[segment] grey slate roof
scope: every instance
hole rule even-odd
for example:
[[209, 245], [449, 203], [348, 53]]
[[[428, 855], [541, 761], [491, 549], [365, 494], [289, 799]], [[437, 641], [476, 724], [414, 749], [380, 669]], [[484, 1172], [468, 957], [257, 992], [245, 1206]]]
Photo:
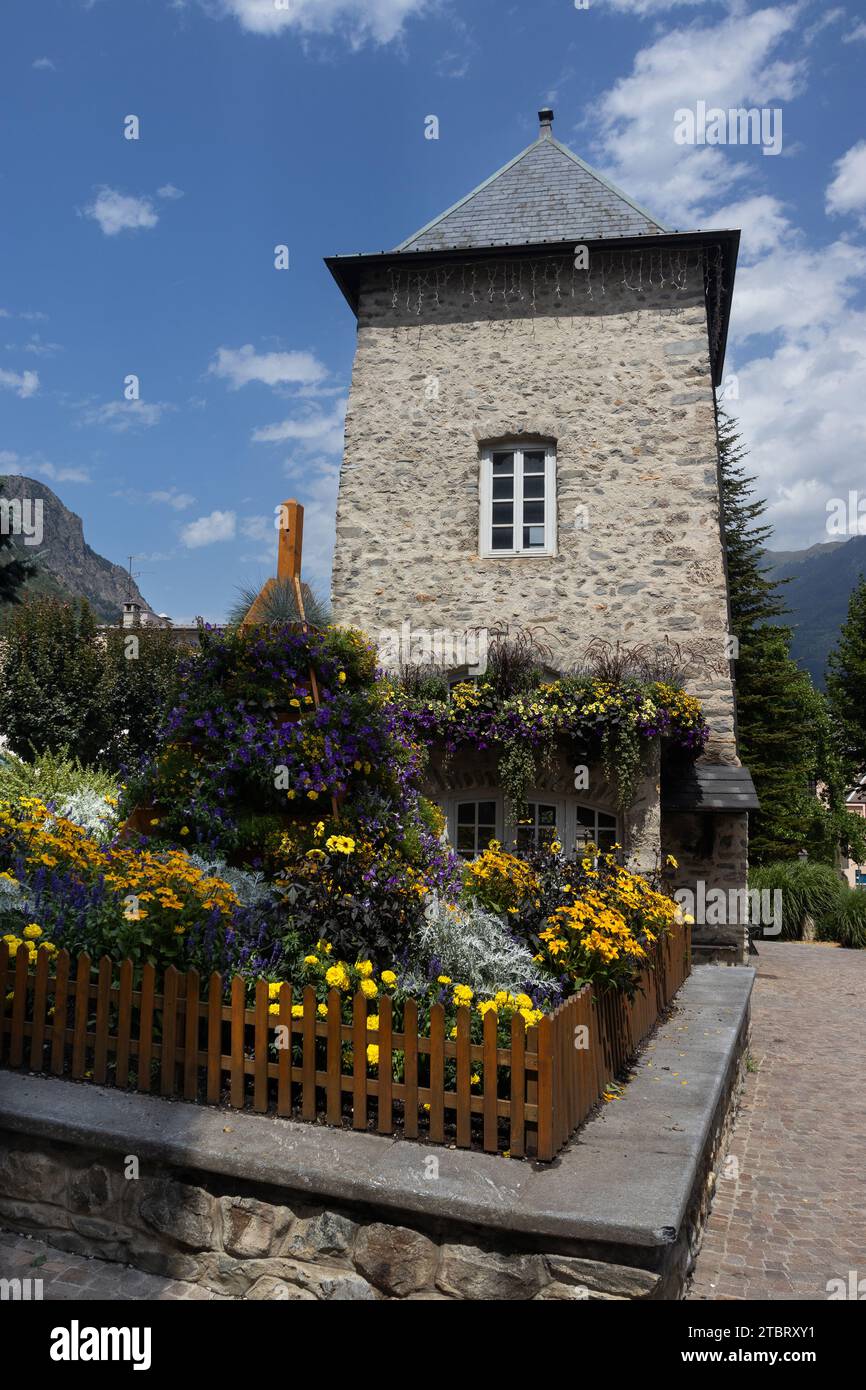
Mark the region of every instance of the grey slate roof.
[[662, 781], [661, 803], [663, 808], [674, 810], [742, 811], [759, 809], [759, 801], [748, 767], [697, 762], [687, 765]]
[[527, 244], [613, 237], [660, 234], [668, 230], [551, 135], [543, 125], [540, 137], [490, 178], [395, 249], [399, 252]]

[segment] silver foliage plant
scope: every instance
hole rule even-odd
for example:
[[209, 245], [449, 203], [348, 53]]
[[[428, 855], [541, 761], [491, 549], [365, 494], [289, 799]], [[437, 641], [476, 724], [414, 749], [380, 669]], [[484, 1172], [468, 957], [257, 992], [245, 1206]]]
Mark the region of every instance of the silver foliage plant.
[[477, 995], [490, 996], [501, 990], [528, 993], [538, 999], [549, 999], [556, 991], [549, 976], [535, 963], [528, 947], [514, 937], [501, 917], [476, 905], [449, 906], [432, 893], [426, 903], [423, 922], [415, 931], [409, 954], [411, 965], [400, 973], [400, 988], [409, 995], [415, 989], [426, 991], [429, 980], [437, 974], [447, 974], [454, 982], [469, 985]]
[[273, 893], [273, 886], [261, 872], [246, 870], [231, 866], [217, 856], [205, 857], [195, 851], [189, 854], [190, 862], [207, 876], [217, 878], [226, 883], [232, 889], [242, 906], [255, 907], [263, 904], [271, 898]]
[[57, 815], [72, 822], [80, 827], [93, 839], [100, 843], [105, 843], [111, 839], [117, 826], [117, 811], [106, 800], [104, 796], [90, 788], [85, 787], [59, 800], [56, 807]]

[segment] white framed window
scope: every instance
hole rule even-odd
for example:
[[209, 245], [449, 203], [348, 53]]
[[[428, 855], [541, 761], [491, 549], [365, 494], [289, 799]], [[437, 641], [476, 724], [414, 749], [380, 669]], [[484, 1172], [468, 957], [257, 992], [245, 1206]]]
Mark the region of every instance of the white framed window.
[[482, 450], [480, 481], [480, 555], [487, 558], [527, 555], [552, 555], [556, 553], [556, 453], [553, 445], [504, 444]]
[[454, 807], [452, 842], [460, 858], [472, 859], [484, 851], [492, 840], [498, 838], [498, 826], [500, 822], [500, 807], [498, 797], [475, 800], [457, 800]]
[[563, 823], [562, 804], [555, 801], [531, 800], [520, 807], [514, 829], [514, 846], [519, 850], [530, 850], [540, 848], [559, 840]]
[[568, 858], [583, 854], [585, 845], [591, 841], [603, 852], [610, 850], [619, 839], [618, 819], [613, 813], [590, 806], [571, 797], [558, 797], [542, 792], [531, 792], [518, 813], [516, 824], [506, 820], [504, 796], [500, 789], [486, 788], [465, 796], [454, 794], [445, 797], [443, 807], [446, 815], [448, 838], [461, 858], [472, 859], [485, 850], [493, 838], [509, 849], [530, 850], [548, 845], [555, 840], [561, 844]]
[[574, 845], [577, 853], [582, 851], [587, 842], [592, 842], [601, 852], [609, 852], [613, 845], [618, 842], [618, 825], [616, 816], [583, 804], [576, 804], [574, 808], [576, 819], [574, 834], [568, 841]]

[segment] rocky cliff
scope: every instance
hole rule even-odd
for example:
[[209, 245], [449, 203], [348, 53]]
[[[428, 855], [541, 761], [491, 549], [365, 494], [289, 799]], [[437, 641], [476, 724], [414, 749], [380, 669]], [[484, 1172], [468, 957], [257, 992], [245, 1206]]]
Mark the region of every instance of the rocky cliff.
[[36, 574], [27, 583], [24, 593], [49, 593], [64, 597], [87, 598], [99, 621], [115, 622], [119, 621], [123, 603], [130, 597], [145, 608], [150, 607], [123, 567], [96, 553], [84, 540], [82, 519], [65, 506], [53, 491], [42, 482], [20, 475], [0, 476], [0, 496], [42, 502], [42, 539], [39, 545], [24, 545], [19, 537], [13, 538], [15, 550], [36, 567]]

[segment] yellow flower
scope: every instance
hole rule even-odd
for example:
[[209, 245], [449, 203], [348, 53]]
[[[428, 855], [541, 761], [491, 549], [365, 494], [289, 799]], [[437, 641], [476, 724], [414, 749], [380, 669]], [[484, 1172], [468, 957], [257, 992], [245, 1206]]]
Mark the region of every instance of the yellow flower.
[[666, 857], [666, 865], [674, 869], [678, 869], [679, 867], [678, 861], [676, 859], [673, 855], [668, 854]]
[[329, 987], [338, 989], [345, 992], [349, 987], [350, 981], [347, 971], [342, 961], [337, 964], [329, 968], [326, 973], [326, 982]]
[[376, 1044], [368, 1044], [366, 1052], [367, 1060], [370, 1065], [378, 1065], [379, 1059], [379, 1046]]
[[317, 1007], [317, 1011], [320, 1017], [324, 1018], [328, 1018], [328, 1008], [324, 1003], [320, 1003]]
[[309, 790], [307, 794], [308, 799], [315, 801], [318, 797], [318, 792], [313, 790]]
[[273, 1003], [269, 1005], [269, 1015], [278, 1015], [280, 1011], [280, 1007], [279, 1003]]
[[393, 988], [397, 982], [397, 976], [393, 971], [387, 970], [381, 973], [381, 982], [389, 988]]
[[179, 832], [181, 836], [186, 836], [190, 833], [188, 826], [182, 826]]
[[453, 1003], [458, 1007], [469, 1004], [474, 996], [474, 992], [469, 986], [459, 984], [454, 987]]
[[378, 1014], [370, 1014], [367, 1019], [367, 1030], [378, 1031], [380, 1019]]
[[150, 819], [150, 825], [154, 827], [158, 826], [160, 822], [158, 818]]
[[338, 680], [341, 684], [346, 682], [346, 675], [345, 671], [341, 670], [338, 673]]
[[378, 990], [375, 982], [369, 979], [364, 979], [361, 983], [361, 990], [365, 997], [370, 998], [375, 998], [378, 994]]
[[311, 954], [304, 957], [304, 964], [309, 965], [316, 965], [319, 963], [318, 958], [316, 955]]
[[326, 847], [329, 851], [349, 855], [355, 851], [355, 840], [347, 836], [335, 836], [329, 837], [326, 841]]
[[370, 960], [356, 963], [356, 969], [363, 979], [369, 978], [373, 973], [373, 966]]
[[293, 1018], [299, 1019], [303, 1017], [304, 1009], [302, 1004], [295, 1004], [292, 1006], [291, 1013]]
[[272, 1000], [278, 997], [280, 992], [282, 982], [269, 982], [268, 987], [268, 997]]
[[441, 984], [446, 986], [452, 983], [452, 979], [446, 975], [441, 975], [437, 977], [437, 982]]
[[24, 929], [23, 934], [25, 938], [30, 940], [37, 939], [43, 934], [41, 926], [35, 923], [29, 923]]

